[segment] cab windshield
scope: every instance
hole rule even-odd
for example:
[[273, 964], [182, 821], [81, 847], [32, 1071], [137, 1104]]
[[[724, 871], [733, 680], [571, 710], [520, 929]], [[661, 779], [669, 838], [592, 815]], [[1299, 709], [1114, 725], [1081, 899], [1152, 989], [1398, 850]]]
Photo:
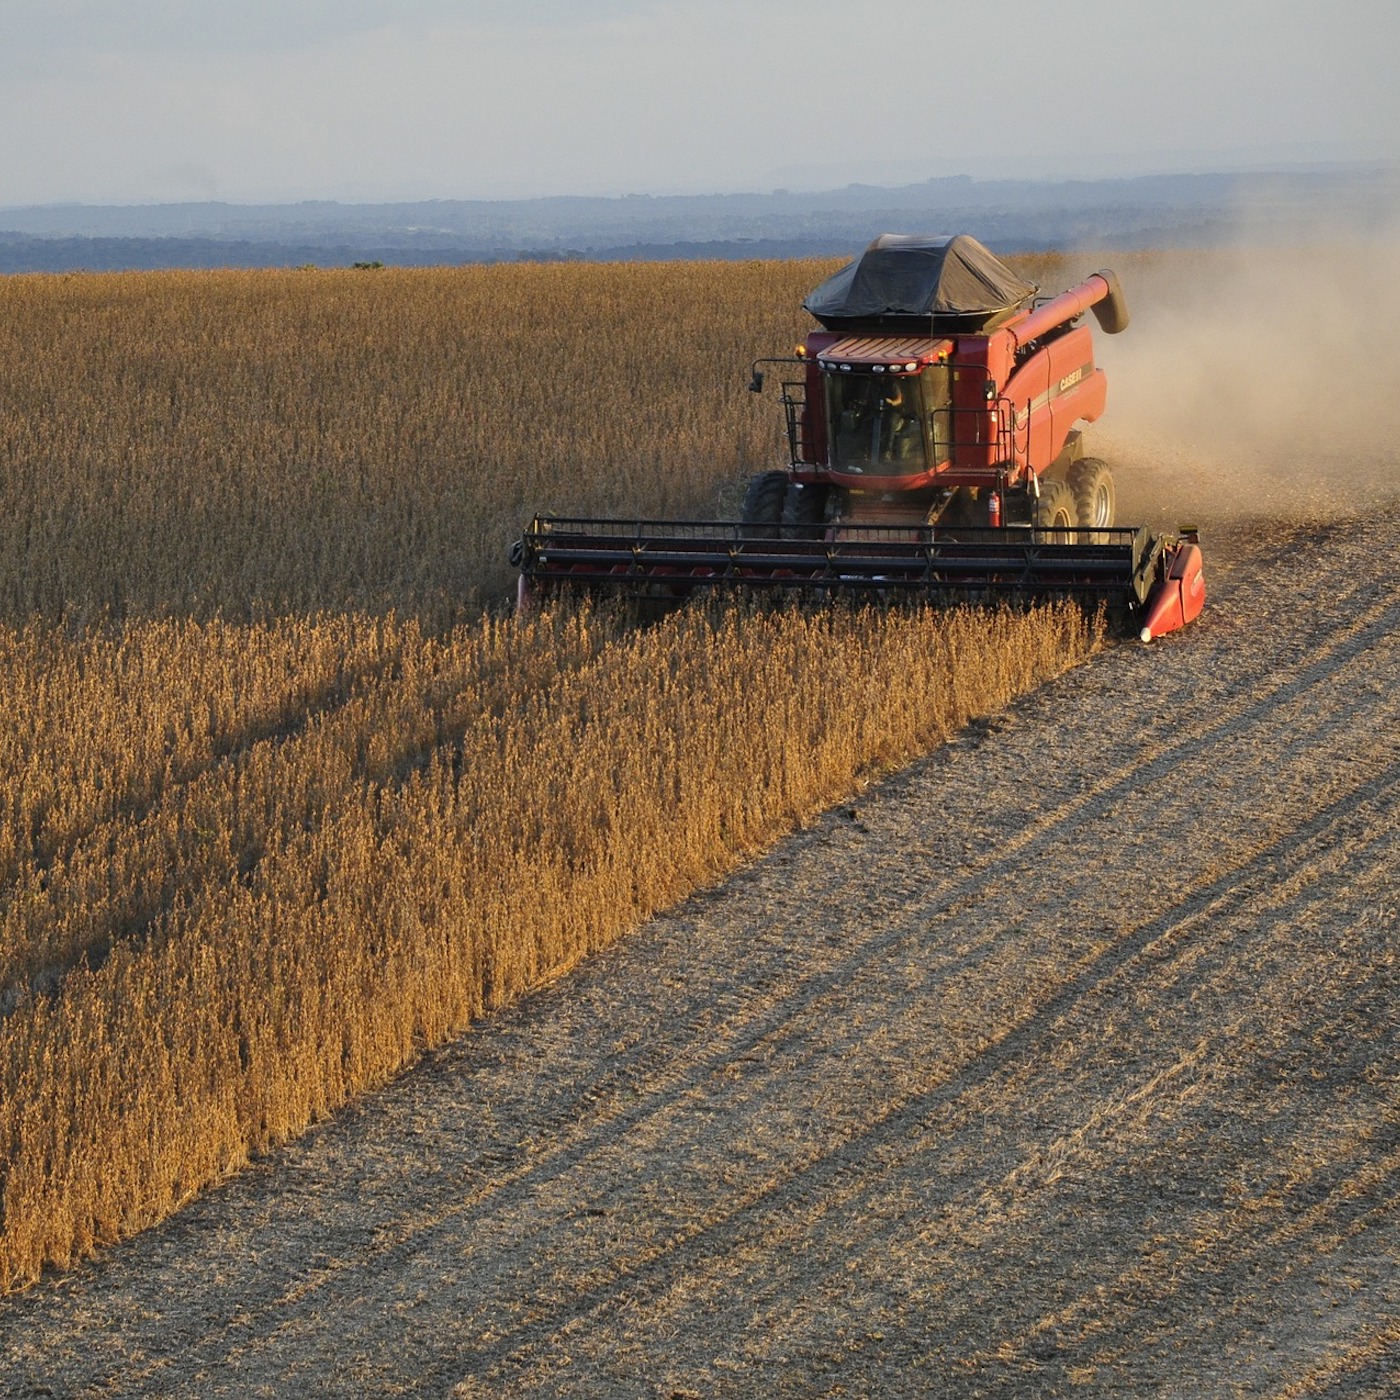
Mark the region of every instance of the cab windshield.
[[945, 366], [929, 366], [920, 375], [861, 372], [827, 373], [826, 378], [828, 421], [831, 426], [831, 466], [836, 470], [884, 475], [920, 474], [947, 457], [948, 373]]

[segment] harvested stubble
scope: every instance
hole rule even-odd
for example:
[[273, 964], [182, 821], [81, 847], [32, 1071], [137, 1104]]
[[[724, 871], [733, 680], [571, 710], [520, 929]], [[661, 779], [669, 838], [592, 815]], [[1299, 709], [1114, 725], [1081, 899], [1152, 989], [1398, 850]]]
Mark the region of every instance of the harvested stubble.
[[186, 1196], [393, 1073], [422, 1048], [558, 971], [850, 789], [862, 774], [907, 757], [1083, 656], [1093, 636], [1074, 611], [973, 617], [886, 613], [681, 615], [637, 633], [606, 617], [558, 612], [524, 623], [479, 618], [471, 603], [505, 582], [502, 550], [529, 505], [665, 513], [717, 501], [773, 449], [772, 423], [735, 384], [734, 363], [757, 350], [779, 351], [812, 265], [673, 267], [12, 279], [0, 293], [0, 905], [0, 1288], [160, 1218]]

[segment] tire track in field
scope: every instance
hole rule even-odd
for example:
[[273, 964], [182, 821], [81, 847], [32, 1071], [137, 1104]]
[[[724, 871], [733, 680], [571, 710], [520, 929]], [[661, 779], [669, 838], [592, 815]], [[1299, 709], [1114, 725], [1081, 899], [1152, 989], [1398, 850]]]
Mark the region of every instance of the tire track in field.
[[[1209, 1070], [1163, 1101], [1142, 1103], [1143, 1125], [1111, 1117], [1069, 1154], [1045, 1153], [1051, 1175], [1100, 1173], [1123, 1158], [1122, 1141], [1150, 1121], [1159, 1137], [1170, 1131], [1174, 1155], [1188, 1149], [1200, 1159], [1228, 1157], [1239, 1177], [1190, 1208], [1191, 1233], [1174, 1243], [1157, 1239], [1143, 1259], [1044, 1315], [1025, 1331], [1025, 1350], [1039, 1337], [1067, 1331], [1081, 1353], [1096, 1338], [1110, 1338], [1110, 1351], [1084, 1356], [1098, 1365], [1111, 1364], [1123, 1338], [1137, 1336], [1161, 1316], [1173, 1294], [1218, 1292], [1220, 1280], [1246, 1272], [1280, 1283], [1298, 1261], [1300, 1241], [1330, 1253], [1367, 1227], [1398, 1225], [1392, 1184], [1400, 1167], [1400, 1115], [1360, 1084], [1393, 1071], [1394, 1049], [1379, 1038], [1356, 1037], [1351, 1023], [1344, 1027], [1351, 1088], [1372, 1112], [1363, 1114], [1348, 1100], [1313, 1104], [1304, 1115], [1279, 1087], [1260, 1084], [1258, 1093], [1269, 1098], [1268, 1135], [1251, 1141], [1247, 1156], [1221, 1142], [1235, 1117], [1265, 1116], [1254, 1102], [1240, 1103], [1231, 1077], [1258, 1074], [1299, 1059], [1301, 1045], [1295, 1020], [1309, 1004], [1309, 982], [1325, 964], [1326, 950], [1313, 942], [1305, 946], [1311, 965], [1281, 965], [1244, 994], [1226, 958], [1202, 987], [1213, 996], [1224, 989], [1239, 1016], [1210, 1028], [1190, 1053]], [[1260, 959], [1276, 936], [1327, 905], [1327, 891], [1315, 885], [1253, 924], [1252, 956]], [[1396, 854], [1392, 844], [1368, 849], [1364, 862], [1351, 860], [1342, 874], [1373, 894], [1386, 888]], [[1382, 964], [1351, 966], [1336, 993], [1387, 1003], [1395, 988]], [[1165, 1181], [1170, 1163], [1142, 1153], [1136, 1169]], [[1107, 1039], [1093, 1042], [1096, 1052], [1121, 1065], [1130, 1058]], [[1154, 976], [1147, 989], [1155, 1002], [1182, 1004]], [[1072, 1068], [1081, 1095], [1096, 1078], [1092, 1063]], [[1193, 1330], [1226, 1329], [1228, 1320], [1197, 1321]], [[1202, 1027], [1193, 1021], [1170, 1035], [1188, 1038]], [[1209, 1058], [1200, 1054], [1208, 1039], [1217, 1043]], [[1314, 1041], [1329, 1028], [1309, 1025]], [[1010, 1102], [1036, 1101], [1028, 1091]]]
[[[1391, 1400], [1400, 1390], [1400, 1321], [1389, 1325], [1366, 1329], [1353, 1344], [1328, 1356], [1299, 1379], [1276, 1392], [1277, 1400], [1299, 1400], [1303, 1397], [1344, 1393], [1358, 1400]], [[1345, 1382], [1345, 1390], [1338, 1389]]]

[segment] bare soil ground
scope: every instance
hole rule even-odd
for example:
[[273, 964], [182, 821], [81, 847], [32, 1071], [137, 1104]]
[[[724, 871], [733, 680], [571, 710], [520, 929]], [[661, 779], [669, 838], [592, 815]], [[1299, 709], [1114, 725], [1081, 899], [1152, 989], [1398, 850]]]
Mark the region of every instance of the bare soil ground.
[[1221, 526], [1207, 538], [1213, 602], [1199, 625], [1153, 646], [1121, 645], [782, 843], [722, 887], [703, 893], [148, 1234], [69, 1275], [0, 1302], [0, 1395], [500, 1395], [1392, 1396], [1400, 1392], [1400, 633], [1400, 509], [1349, 523]]

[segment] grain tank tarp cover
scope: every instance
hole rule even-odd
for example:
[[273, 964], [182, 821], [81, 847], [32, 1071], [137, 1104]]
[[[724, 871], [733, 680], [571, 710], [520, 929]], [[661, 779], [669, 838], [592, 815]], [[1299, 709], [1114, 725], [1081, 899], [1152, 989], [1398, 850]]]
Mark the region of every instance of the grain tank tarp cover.
[[872, 242], [860, 257], [816, 288], [802, 305], [828, 329], [840, 329], [857, 324], [915, 322], [921, 327], [979, 329], [1005, 317], [1031, 299], [1039, 288], [1018, 276], [977, 240], [967, 235], [947, 237], [883, 235]]

